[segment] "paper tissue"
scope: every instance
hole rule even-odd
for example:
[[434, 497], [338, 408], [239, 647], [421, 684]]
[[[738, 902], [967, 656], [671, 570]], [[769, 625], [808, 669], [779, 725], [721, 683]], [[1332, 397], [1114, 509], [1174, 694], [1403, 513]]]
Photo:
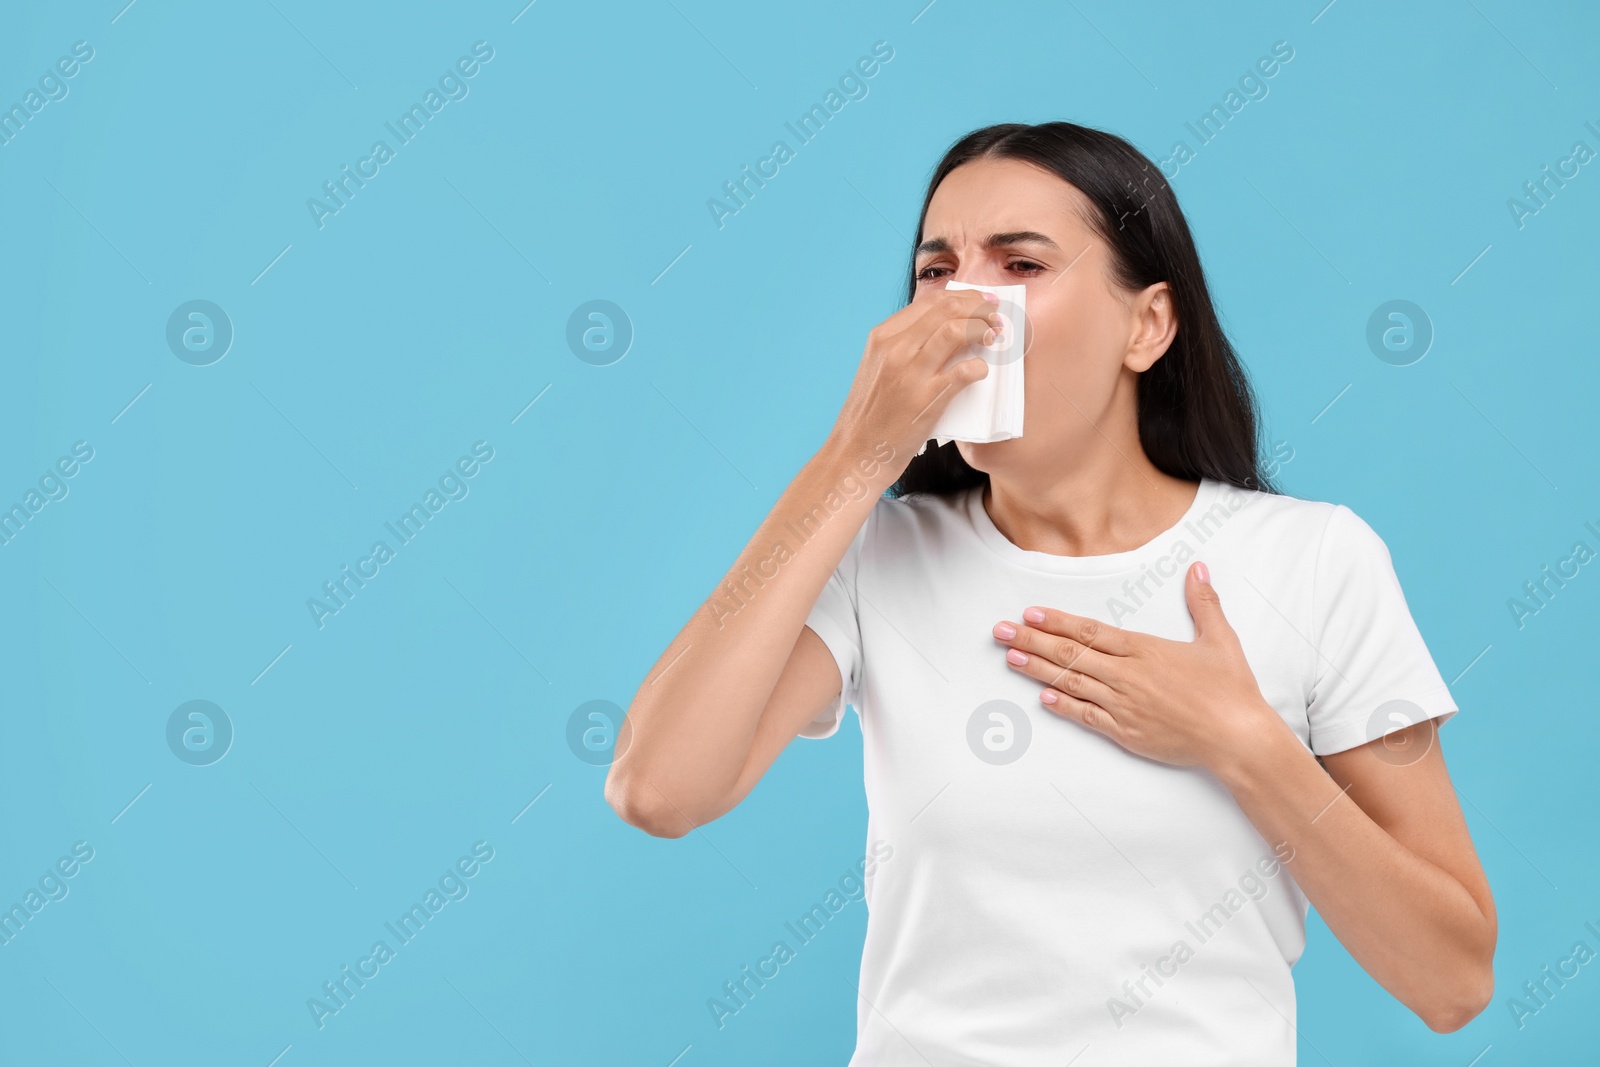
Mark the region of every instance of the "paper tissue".
[[[953, 281], [947, 283], [947, 289], [973, 289], [995, 294], [1000, 301], [994, 306], [1004, 322], [997, 339], [989, 345], [974, 343], [954, 353], [945, 368], [966, 358], [981, 357], [990, 363], [986, 377], [968, 385], [955, 395], [934, 425], [930, 436], [942, 446], [952, 440], [986, 443], [1022, 437], [1024, 412], [1025, 284], [992, 286]], [[927, 449], [926, 440], [917, 455]]]

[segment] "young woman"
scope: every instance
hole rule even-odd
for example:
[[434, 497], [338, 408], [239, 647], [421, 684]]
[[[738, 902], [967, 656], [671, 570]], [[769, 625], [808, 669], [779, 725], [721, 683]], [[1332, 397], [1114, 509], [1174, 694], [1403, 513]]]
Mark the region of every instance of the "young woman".
[[[831, 736], [847, 704], [860, 716], [869, 809], [868, 926], [860, 974], [855, 1064], [1288, 1066], [1296, 1061], [1294, 965], [1303, 949], [1307, 899], [1364, 969], [1436, 1032], [1459, 1029], [1490, 1002], [1497, 917], [1450, 781], [1435, 728], [1458, 711], [1412, 619], [1382, 539], [1348, 507], [1281, 495], [1261, 469], [1253, 394], [1214, 311], [1189, 229], [1161, 172], [1123, 139], [1060, 122], [983, 128], [955, 143], [932, 177], [918, 229], [907, 305], [870, 331], [860, 369], [830, 437], [778, 501], [722, 585], [667, 649], [628, 709], [628, 741], [607, 777], [606, 797], [628, 823], [676, 838], [734, 808], [793, 738]], [[988, 372], [978, 352], [1004, 323], [982, 291], [945, 289], [950, 282], [1026, 285], [1025, 435], [1000, 442], [932, 444], [929, 432], [953, 395]]]

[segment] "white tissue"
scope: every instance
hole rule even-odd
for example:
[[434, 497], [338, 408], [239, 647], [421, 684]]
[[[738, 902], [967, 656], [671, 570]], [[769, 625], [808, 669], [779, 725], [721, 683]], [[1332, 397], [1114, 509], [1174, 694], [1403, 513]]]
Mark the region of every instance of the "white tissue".
[[[992, 286], [950, 281], [946, 289], [972, 289], [992, 293], [1000, 298], [996, 308], [1004, 323], [997, 339], [990, 345], [974, 343], [955, 353], [945, 367], [965, 359], [981, 356], [990, 364], [985, 378], [972, 382], [952, 399], [931, 430], [940, 447], [952, 440], [984, 444], [1023, 436], [1024, 396], [1025, 284]], [[926, 440], [917, 455], [927, 449]]]

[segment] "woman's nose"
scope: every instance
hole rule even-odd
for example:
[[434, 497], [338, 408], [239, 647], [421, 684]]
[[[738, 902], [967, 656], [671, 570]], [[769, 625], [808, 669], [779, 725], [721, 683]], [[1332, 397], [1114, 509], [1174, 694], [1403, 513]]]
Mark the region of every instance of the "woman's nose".
[[959, 281], [971, 284], [988, 285], [992, 286], [1012, 283], [1013, 279], [1007, 278], [1003, 270], [997, 266], [984, 262], [975, 262], [969, 265], [959, 267], [946, 276], [945, 281]]

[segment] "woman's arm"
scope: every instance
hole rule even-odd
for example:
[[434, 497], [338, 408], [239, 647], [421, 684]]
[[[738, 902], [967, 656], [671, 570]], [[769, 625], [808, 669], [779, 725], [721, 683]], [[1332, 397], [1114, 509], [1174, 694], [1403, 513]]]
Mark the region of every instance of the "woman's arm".
[[[796, 651], [804, 624], [823, 587], [886, 487], [879, 455], [853, 455], [853, 449], [831, 439], [789, 485], [717, 588], [662, 654], [633, 699], [605, 785], [605, 798], [624, 820], [656, 836], [678, 837], [726, 812], [755, 782], [741, 780], [764, 710], [774, 699], [784, 706], [790, 736], [827, 705], [816, 696], [828, 685], [806, 687], [806, 701], [784, 700], [774, 691]], [[768, 764], [783, 746], [762, 745]], [[814, 654], [804, 664], [821, 662]]]
[[[606, 799], [625, 820], [658, 836], [679, 836], [729, 810], [803, 724], [827, 706], [821, 694], [839, 673], [820, 638], [802, 632], [819, 595], [884, 491], [892, 485], [956, 393], [988, 373], [983, 357], [951, 358], [969, 345], [990, 342], [1003, 323], [993, 294], [967, 290], [930, 291], [871, 329], [861, 362], [830, 439], [790, 484], [711, 597], [670, 644], [632, 700], [605, 785]], [[822, 679], [814, 677], [824, 658], [830, 665]]]
[[[1446, 768], [1435, 723], [1429, 719], [1358, 747], [1323, 757], [1321, 764], [1274, 712], [1255, 742], [1213, 769], [1260, 832], [1269, 842], [1287, 841], [1295, 851], [1287, 868], [1328, 926], [1365, 971], [1438, 1033], [1458, 1030], [1487, 1007], [1493, 993], [1492, 959], [1497, 937], [1497, 919], [1488, 883], [1477, 857]], [[1386, 758], [1386, 743], [1425, 753], [1412, 763]]]

